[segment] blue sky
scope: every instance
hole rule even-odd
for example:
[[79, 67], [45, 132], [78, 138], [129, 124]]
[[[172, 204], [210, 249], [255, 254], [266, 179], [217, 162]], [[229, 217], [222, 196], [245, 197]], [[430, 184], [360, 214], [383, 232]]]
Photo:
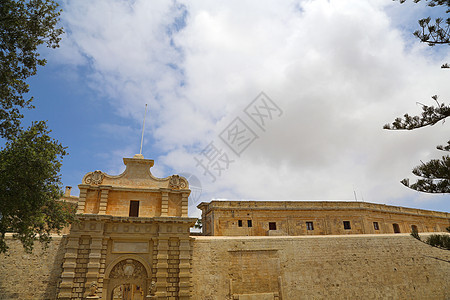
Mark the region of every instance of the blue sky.
[[[85, 173], [98, 169], [115, 176], [124, 170], [122, 160], [139, 152], [144, 106], [149, 105], [143, 151], [144, 156], [155, 160], [154, 175], [160, 177], [183, 173], [203, 189], [190, 202], [190, 216], [199, 215], [194, 204], [214, 199], [309, 200], [354, 200], [355, 196], [364, 201], [444, 211], [449, 211], [449, 196], [415, 193], [398, 183], [405, 177], [414, 177], [409, 171], [418, 163], [440, 155], [435, 146], [448, 140], [448, 123], [412, 132], [390, 132], [381, 130], [383, 125], [406, 112], [413, 114], [421, 112], [416, 102], [431, 103], [431, 96], [437, 93], [446, 104], [450, 99], [449, 71], [440, 69], [441, 63], [450, 61], [448, 46], [429, 48], [412, 37], [418, 18], [443, 11], [411, 3], [400, 4], [392, 1], [261, 1], [193, 2], [133, 1], [63, 1], [61, 23], [66, 32], [59, 49], [41, 51], [49, 62], [29, 81], [36, 109], [26, 113], [26, 120], [46, 119], [56, 138], [68, 147], [69, 155], [63, 160], [62, 183], [76, 188]], [[261, 91], [279, 108], [260, 128], [244, 109], [258, 103]], [[256, 138], [246, 146], [248, 135], [240, 140], [245, 148], [238, 156], [223, 138], [235, 124], [236, 117], [246, 125]], [[212, 149], [220, 151], [207, 174], [198, 163]]]

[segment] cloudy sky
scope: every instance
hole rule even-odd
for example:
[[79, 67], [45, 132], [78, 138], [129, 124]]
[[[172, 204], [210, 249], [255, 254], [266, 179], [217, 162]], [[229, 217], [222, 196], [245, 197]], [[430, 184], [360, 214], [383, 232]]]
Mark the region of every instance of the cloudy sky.
[[450, 61], [448, 46], [428, 47], [413, 37], [412, 32], [417, 29], [417, 19], [444, 11], [410, 3], [400, 4], [391, 0], [291, 1], [106, 1], [63, 1], [61, 23], [66, 32], [58, 50], [42, 50], [49, 63], [30, 82], [37, 109], [26, 114], [28, 119], [47, 119], [55, 137], [68, 147], [69, 156], [64, 159], [62, 177], [64, 185], [77, 186], [85, 173], [98, 169], [115, 176], [124, 170], [122, 159], [139, 153], [142, 124], [146, 103], [148, 108], [143, 149], [144, 156], [155, 160], [154, 176], [164, 177], [174, 174], [184, 174], [197, 189], [191, 200], [190, 215], [198, 216], [195, 204], [213, 199], [311, 200], [355, 200], [446, 211], [450, 208], [450, 196], [421, 194], [405, 188], [398, 182], [405, 177], [413, 177], [410, 170], [419, 163], [442, 155], [434, 147], [448, 141], [448, 123], [410, 132], [386, 131], [381, 127], [404, 113], [417, 114], [422, 110], [416, 102], [432, 104], [431, 96], [436, 94], [447, 104], [450, 98], [450, 71], [441, 69], [440, 64]]

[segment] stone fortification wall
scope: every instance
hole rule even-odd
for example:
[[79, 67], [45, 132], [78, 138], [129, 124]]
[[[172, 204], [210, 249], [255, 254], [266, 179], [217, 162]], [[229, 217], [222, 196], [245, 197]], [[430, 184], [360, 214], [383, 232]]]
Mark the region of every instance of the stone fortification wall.
[[194, 299], [202, 300], [227, 299], [345, 299], [450, 299], [450, 252], [432, 247], [416, 240], [406, 234], [366, 235], [332, 236], [273, 237], [195, 237], [193, 249], [193, 263], [192, 267]]
[[[192, 276], [192, 299], [204, 300], [243, 299], [250, 300], [279, 299], [450, 299], [450, 252], [431, 247], [414, 239], [407, 234], [385, 235], [365, 235], [339, 236], [267, 237], [193, 237]], [[38, 243], [32, 255], [25, 253], [18, 241], [10, 241], [10, 256], [0, 255], [0, 299], [55, 299], [61, 268], [65, 239], [55, 236], [47, 251], [43, 252]]]
[[10, 247], [8, 255], [0, 254], [0, 299], [19, 299], [23, 300], [32, 299], [55, 299], [64, 253], [64, 247], [65, 239], [60, 236], [54, 236], [48, 248], [44, 251], [39, 243], [36, 243], [32, 254], [29, 254], [24, 251], [21, 243], [8, 237], [7, 243]]

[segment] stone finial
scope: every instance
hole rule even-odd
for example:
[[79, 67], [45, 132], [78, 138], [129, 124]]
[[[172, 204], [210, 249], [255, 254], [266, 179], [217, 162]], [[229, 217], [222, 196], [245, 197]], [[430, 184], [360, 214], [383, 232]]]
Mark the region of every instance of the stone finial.
[[135, 154], [133, 157], [133, 158], [138, 159], [144, 159], [144, 156], [141, 154]]

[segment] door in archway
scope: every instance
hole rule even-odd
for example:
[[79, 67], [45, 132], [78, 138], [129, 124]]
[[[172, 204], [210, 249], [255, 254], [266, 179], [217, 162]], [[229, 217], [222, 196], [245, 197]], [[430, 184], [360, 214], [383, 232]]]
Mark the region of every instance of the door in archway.
[[107, 282], [107, 293], [106, 299], [115, 300], [144, 300], [146, 295], [148, 276], [145, 268], [143, 264], [137, 260], [129, 258], [117, 263], [106, 278]]
[[115, 287], [112, 294], [112, 300], [144, 300], [144, 291], [142, 287], [141, 286], [129, 283], [125, 283]]

